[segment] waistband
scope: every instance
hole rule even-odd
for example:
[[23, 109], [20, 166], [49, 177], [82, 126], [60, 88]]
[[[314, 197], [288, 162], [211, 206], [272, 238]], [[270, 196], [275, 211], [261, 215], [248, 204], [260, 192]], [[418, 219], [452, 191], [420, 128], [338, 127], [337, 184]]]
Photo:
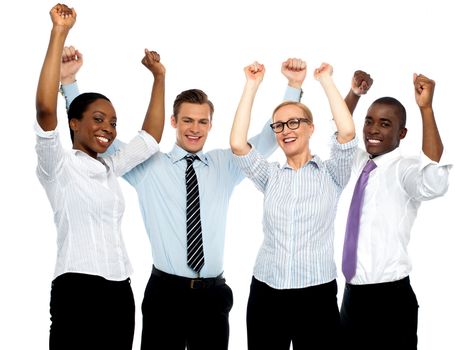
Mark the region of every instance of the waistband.
[[216, 277], [212, 278], [190, 278], [169, 274], [160, 270], [153, 266], [152, 271], [152, 275], [157, 277], [188, 289], [200, 289], [217, 287], [225, 284], [226, 281], [222, 273]]
[[83, 273], [71, 272], [67, 272], [60, 275], [53, 279], [52, 284], [53, 286], [62, 284], [79, 285], [87, 284], [92, 285], [116, 286], [125, 285], [130, 285], [131, 283], [130, 277], [123, 280], [109, 280], [102, 276], [98, 275], [94, 275]]
[[392, 289], [405, 287], [410, 286], [410, 281], [409, 276], [399, 280], [389, 282], [366, 284], [359, 285], [346, 283], [345, 288], [352, 290], [362, 291], [363, 290], [370, 290], [387, 289], [392, 288]]

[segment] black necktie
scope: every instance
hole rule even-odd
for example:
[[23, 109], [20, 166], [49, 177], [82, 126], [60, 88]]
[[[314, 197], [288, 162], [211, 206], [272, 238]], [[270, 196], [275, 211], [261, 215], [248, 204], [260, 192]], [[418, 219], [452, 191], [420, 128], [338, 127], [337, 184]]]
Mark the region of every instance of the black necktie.
[[199, 158], [195, 155], [191, 154], [186, 156], [187, 166], [185, 176], [186, 181], [187, 201], [186, 215], [187, 217], [187, 265], [198, 273], [204, 265], [204, 259], [200, 213], [200, 204], [198, 183], [195, 171], [193, 165], [194, 160]]

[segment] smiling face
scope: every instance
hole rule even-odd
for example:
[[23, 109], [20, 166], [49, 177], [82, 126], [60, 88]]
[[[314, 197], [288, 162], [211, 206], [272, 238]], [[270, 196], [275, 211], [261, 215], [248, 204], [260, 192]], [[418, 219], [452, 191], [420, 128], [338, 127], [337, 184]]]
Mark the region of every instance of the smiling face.
[[400, 140], [404, 138], [408, 130], [404, 126], [405, 121], [401, 115], [401, 110], [398, 106], [382, 103], [375, 102], [369, 107], [363, 129], [363, 134], [366, 151], [374, 157], [380, 155], [390, 152], [399, 146]]
[[96, 158], [98, 153], [104, 153], [114, 140], [116, 136], [116, 127], [117, 119], [115, 110], [110, 101], [103, 99], [97, 99], [89, 104], [82, 114], [81, 120], [74, 118], [70, 120], [70, 127], [73, 132], [73, 148], [83, 151], [92, 157]]
[[307, 116], [304, 110], [296, 104], [285, 104], [276, 110], [273, 117], [273, 123], [280, 122], [286, 122], [292, 119], [300, 119], [298, 118], [306, 119], [308, 122], [302, 120], [298, 128], [293, 130], [289, 129], [287, 124], [281, 133], [276, 133], [276, 139], [279, 145], [284, 152], [287, 158], [291, 158], [300, 155], [309, 153], [309, 141], [314, 130], [314, 126], [311, 120], [312, 116]]
[[207, 103], [203, 104], [185, 102], [181, 104], [177, 115], [172, 116], [171, 121], [172, 126], [176, 129], [176, 144], [187, 152], [196, 153], [202, 150], [207, 139], [208, 133], [211, 128], [211, 111], [210, 107]]

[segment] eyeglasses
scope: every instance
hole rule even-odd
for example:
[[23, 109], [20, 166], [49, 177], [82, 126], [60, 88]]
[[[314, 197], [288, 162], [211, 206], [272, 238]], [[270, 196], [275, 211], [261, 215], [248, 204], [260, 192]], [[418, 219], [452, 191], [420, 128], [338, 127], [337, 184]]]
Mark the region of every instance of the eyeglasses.
[[301, 122], [306, 122], [304, 123], [310, 124], [310, 120], [309, 120], [305, 118], [294, 118], [284, 122], [277, 122], [270, 124], [270, 126], [274, 132], [275, 133], [280, 133], [284, 130], [284, 126], [287, 126], [289, 130], [294, 130], [299, 128]]

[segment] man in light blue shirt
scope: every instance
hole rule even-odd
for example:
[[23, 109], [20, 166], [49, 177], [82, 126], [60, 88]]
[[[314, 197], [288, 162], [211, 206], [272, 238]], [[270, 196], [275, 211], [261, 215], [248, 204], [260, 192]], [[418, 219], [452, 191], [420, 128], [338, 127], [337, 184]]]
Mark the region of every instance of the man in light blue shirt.
[[[143, 325], [141, 349], [183, 349], [187, 346], [196, 349], [227, 349], [229, 336], [228, 316], [233, 302], [232, 290], [225, 284], [223, 276], [223, 258], [226, 221], [229, 200], [235, 186], [245, 177], [236, 164], [230, 149], [218, 149], [204, 153], [203, 148], [212, 125], [214, 106], [202, 90], [193, 89], [184, 91], [178, 95], [174, 103], [171, 124], [176, 130], [176, 143], [170, 152], [158, 152], [151, 158], [123, 176], [136, 189], [145, 226], [152, 247], [153, 270], [145, 291], [142, 307]], [[193, 163], [198, 183], [204, 259], [204, 264], [198, 274], [187, 265], [187, 235], [185, 170], [188, 164], [185, 158], [189, 153], [199, 157]], [[267, 122], [265, 128], [250, 141], [260, 153], [267, 157], [276, 149], [276, 140]], [[62, 92], [68, 103], [79, 93], [75, 80], [75, 72], [62, 81]], [[290, 81], [305, 79], [305, 71], [297, 71], [283, 65], [281, 70]], [[116, 142], [111, 148], [120, 152], [120, 142]]]

